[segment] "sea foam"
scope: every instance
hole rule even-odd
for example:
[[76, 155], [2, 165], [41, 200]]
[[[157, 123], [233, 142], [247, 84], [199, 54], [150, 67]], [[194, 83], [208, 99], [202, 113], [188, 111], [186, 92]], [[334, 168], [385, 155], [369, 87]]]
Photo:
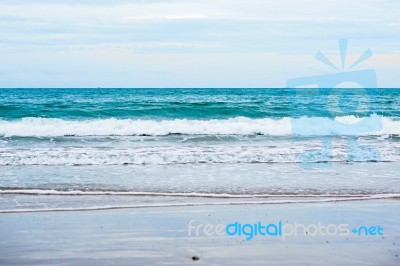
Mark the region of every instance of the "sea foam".
[[244, 117], [239, 117], [227, 119], [195, 120], [180, 119], [168, 120], [117, 119], [67, 120], [55, 118], [24, 118], [17, 120], [0, 120], [0, 136], [9, 137], [15, 136], [24, 137], [81, 136], [131, 136], [138, 135], [161, 136], [173, 134], [202, 135], [259, 135], [282, 136], [292, 135], [311, 136], [350, 135], [395, 135], [400, 134], [400, 122], [390, 118], [373, 115], [368, 117], [360, 118], [353, 116], [337, 117], [333, 119], [325, 117], [308, 117], [294, 118], [286, 117], [278, 119], [267, 118], [257, 119], [252, 119]]

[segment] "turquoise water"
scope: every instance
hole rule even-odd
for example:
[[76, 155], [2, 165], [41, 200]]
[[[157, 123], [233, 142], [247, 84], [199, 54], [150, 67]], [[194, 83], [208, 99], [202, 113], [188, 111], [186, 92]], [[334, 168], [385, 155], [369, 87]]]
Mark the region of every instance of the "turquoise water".
[[296, 202], [297, 198], [338, 200], [400, 196], [400, 180], [397, 174], [400, 162], [400, 90], [396, 89], [0, 89], [0, 210], [1, 211], [59, 209], [84, 207], [89, 209], [107, 206], [159, 204], [225, 204], [282, 199], [286, 202]]
[[[128, 118], [137, 119], [223, 119], [241, 116], [251, 118], [261, 118], [270, 117], [275, 118], [307, 116], [312, 117], [331, 117], [347, 115], [352, 115], [361, 117], [368, 116], [374, 113], [387, 117], [400, 117], [400, 89], [370, 89], [366, 90], [354, 89], [254, 89], [0, 89], [0, 118], [6, 120], [20, 119], [26, 117], [58, 118], [67, 119], [100, 119], [109, 118], [124, 119]], [[332, 105], [335, 109], [329, 109]]]

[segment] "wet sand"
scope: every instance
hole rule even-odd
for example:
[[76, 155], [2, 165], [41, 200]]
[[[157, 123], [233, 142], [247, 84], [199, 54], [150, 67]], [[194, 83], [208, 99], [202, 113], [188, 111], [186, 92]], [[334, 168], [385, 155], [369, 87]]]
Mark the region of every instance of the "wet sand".
[[[282, 204], [275, 205], [217, 206], [198, 206], [155, 208], [120, 209], [116, 210], [59, 212], [21, 213], [8, 213], [0, 214], [0, 265], [252, 265], [256, 264], [263, 265], [400, 265], [400, 199], [373, 200], [337, 202]], [[285, 240], [278, 236], [255, 236], [252, 240], [246, 241], [245, 236], [207, 236], [203, 234], [199, 236], [188, 236], [188, 224], [192, 219], [194, 226], [201, 223], [216, 224], [228, 224], [235, 221], [245, 224], [260, 221], [267, 223], [296, 223], [348, 224], [352, 227], [382, 225], [384, 235], [358, 235], [352, 233], [348, 236], [338, 235], [313, 236], [307, 235], [288, 236]]]

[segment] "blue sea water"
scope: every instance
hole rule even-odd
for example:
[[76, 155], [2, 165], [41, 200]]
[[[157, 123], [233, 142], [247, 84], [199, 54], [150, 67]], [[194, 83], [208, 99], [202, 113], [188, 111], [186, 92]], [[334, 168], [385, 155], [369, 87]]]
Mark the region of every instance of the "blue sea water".
[[33, 210], [82, 207], [93, 208], [112, 205], [142, 206], [148, 204], [171, 204], [230, 203], [234, 200], [258, 201], [273, 198], [314, 197], [323, 198], [392, 197], [400, 194], [400, 180], [397, 175], [400, 159], [400, 89], [147, 89], [94, 89], [0, 89], [0, 198], [0, 210]]
[[[399, 89], [277, 89], [180, 89], [104, 89], [96, 88], [94, 89], [0, 89], [0, 118], [4, 120], [12, 120], [29, 117], [55, 118], [75, 120], [112, 118], [121, 119], [202, 119], [224, 119], [237, 117], [260, 118], [270, 117], [275, 118], [308, 116], [313, 117], [331, 117], [347, 115], [352, 115], [360, 117], [368, 116], [374, 113], [387, 117], [400, 117]], [[338, 105], [336, 109], [328, 110], [332, 105]], [[337, 97], [338, 103], [332, 103]]]

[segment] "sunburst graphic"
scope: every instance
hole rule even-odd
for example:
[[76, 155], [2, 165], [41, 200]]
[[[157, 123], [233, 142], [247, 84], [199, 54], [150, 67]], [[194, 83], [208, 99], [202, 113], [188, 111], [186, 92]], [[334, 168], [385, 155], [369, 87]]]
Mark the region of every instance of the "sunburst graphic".
[[[318, 60], [326, 65], [331, 67], [336, 70], [339, 70], [344, 71], [345, 69], [346, 57], [347, 55], [348, 39], [339, 39], [338, 42], [341, 60], [341, 69], [340, 69], [327, 58], [322, 52], [318, 51], [315, 57]], [[349, 70], [358, 65], [369, 58], [373, 56], [372, 50], [368, 48], [352, 65], [348, 68]]]
[[341, 62], [340, 66], [335, 65], [325, 54], [320, 51], [316, 52], [315, 58], [319, 61], [337, 71], [334, 73], [312, 76], [306, 76], [288, 79], [285, 84], [287, 88], [334, 88], [345, 83], [351, 83], [351, 87], [366, 88], [377, 88], [377, 83], [376, 72], [374, 69], [354, 70], [351, 69], [373, 56], [371, 49], [366, 49], [351, 65], [350, 63], [348, 68], [346, 60], [347, 55], [348, 39], [339, 39], [338, 43], [340, 54]]

